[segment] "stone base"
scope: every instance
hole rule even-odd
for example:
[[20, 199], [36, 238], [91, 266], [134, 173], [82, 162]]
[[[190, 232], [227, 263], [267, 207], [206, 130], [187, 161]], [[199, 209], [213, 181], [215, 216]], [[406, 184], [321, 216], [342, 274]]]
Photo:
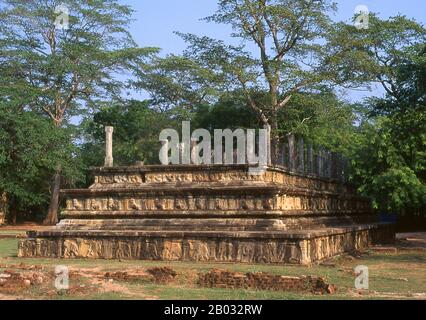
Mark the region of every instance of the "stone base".
[[279, 263], [308, 264], [349, 251], [363, 249], [373, 244], [390, 242], [394, 240], [393, 224], [359, 224], [356, 225], [293, 231], [178, 231], [171, 230], [163, 231], [142, 231], [82, 230], [78, 231], [53, 229], [49, 231], [28, 232], [29, 238], [19, 241], [18, 257], [78, 258], [162, 260], [177, 261], [234, 262], [253, 263]]

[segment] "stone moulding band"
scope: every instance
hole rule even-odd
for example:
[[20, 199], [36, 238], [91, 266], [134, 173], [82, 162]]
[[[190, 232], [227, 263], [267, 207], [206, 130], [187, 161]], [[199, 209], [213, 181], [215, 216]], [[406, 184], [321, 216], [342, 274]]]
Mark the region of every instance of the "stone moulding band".
[[[246, 172], [250, 167], [255, 168], [257, 165], [243, 164], [230, 164], [190, 165], [183, 164], [179, 165], [151, 165], [123, 167], [93, 167], [89, 169], [94, 175], [101, 174], [99, 175], [124, 174], [131, 174], [160, 173], [183, 172], [201, 172], [205, 173], [216, 172], [223, 172], [236, 171]], [[272, 172], [282, 173], [294, 177], [307, 178], [311, 180], [330, 182], [341, 183], [341, 181], [337, 179], [333, 179], [332, 177], [320, 177], [316, 175], [304, 174], [291, 171], [282, 166], [275, 165], [273, 166], [268, 166], [266, 170]], [[345, 182], [347, 186], [351, 183]]]
[[152, 186], [148, 185], [143, 187], [115, 188], [89, 189], [71, 189], [61, 190], [61, 194], [70, 196], [77, 195], [87, 195], [91, 196], [102, 195], [108, 195], [113, 194], [118, 196], [122, 195], [153, 194], [176, 194], [186, 192], [197, 194], [223, 194], [229, 192], [233, 194], [253, 193], [258, 194], [260, 193], [294, 195], [325, 196], [333, 196], [341, 198], [366, 200], [365, 198], [354, 194], [341, 194], [329, 191], [311, 190], [302, 188], [281, 186], [277, 185], [255, 185], [249, 186], [245, 185], [223, 186], [207, 186], [199, 185], [187, 186], [183, 185], [167, 186]]
[[352, 231], [371, 230], [389, 226], [392, 224], [386, 223], [380, 224], [370, 224], [351, 226], [345, 226], [329, 228], [325, 228], [322, 230], [307, 230], [275, 231], [246, 231], [242, 232], [234, 231], [174, 231], [170, 230], [152, 231], [114, 231], [92, 230], [89, 235], [84, 231], [69, 231], [65, 230], [57, 231], [28, 231], [27, 233], [30, 238], [41, 237], [41, 238], [56, 237], [82, 237], [86, 238], [109, 237], [137, 237], [135, 238], [145, 237], [177, 239], [184, 238], [216, 238], [261, 239], [309, 239], [329, 235], [344, 234]]
[[314, 212], [305, 210], [295, 210], [283, 211], [279, 210], [273, 211], [249, 211], [243, 212], [235, 210], [233, 211], [224, 211], [212, 210], [211, 212], [205, 211], [183, 211], [161, 210], [151, 211], [64, 211], [60, 214], [62, 218], [92, 218], [115, 219], [121, 217], [128, 219], [146, 217], [151, 217], [168, 219], [173, 217], [192, 218], [198, 217], [201, 218], [221, 218], [243, 217], [260, 218], [265, 217], [269, 218], [300, 217], [343, 216], [362, 215], [370, 216], [370, 213], [362, 210], [357, 211], [353, 210], [341, 211], [318, 211]]

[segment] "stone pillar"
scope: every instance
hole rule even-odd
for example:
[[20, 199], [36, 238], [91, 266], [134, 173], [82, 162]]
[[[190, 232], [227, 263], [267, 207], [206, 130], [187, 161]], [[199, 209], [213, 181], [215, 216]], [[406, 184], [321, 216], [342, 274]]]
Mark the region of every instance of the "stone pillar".
[[343, 155], [339, 153], [338, 156], [338, 178], [340, 182], [344, 182], [345, 178], [344, 180], [345, 171], [344, 164], [344, 159]]
[[319, 147], [317, 153], [317, 174], [319, 177], [323, 177], [324, 176], [323, 167], [323, 148]]
[[293, 134], [289, 134], [291, 135], [288, 135], [288, 141], [289, 165], [288, 167], [289, 171], [294, 172], [296, 168], [296, 157], [295, 142], [295, 138]]
[[113, 167], [113, 154], [112, 143], [113, 127], [111, 126], [107, 126], [105, 127], [106, 137], [105, 141], [106, 143], [106, 154], [104, 164], [105, 167]]
[[178, 144], [179, 156], [179, 163], [182, 164], [188, 164], [186, 163], [185, 162], [185, 153], [184, 155], [185, 151], [186, 145], [184, 142]]
[[247, 164], [256, 164], [256, 156], [255, 151], [256, 141], [255, 134], [254, 130], [248, 129], [250, 130], [247, 130], [246, 152], [246, 160]]
[[333, 177], [332, 176], [332, 155], [331, 151], [327, 150], [326, 157], [326, 176], [329, 178]]
[[198, 139], [195, 139], [191, 138], [191, 163], [199, 165], [201, 163], [198, 163], [199, 152], [198, 143]]
[[307, 147], [307, 173], [311, 175], [314, 173], [314, 167], [313, 152], [313, 148], [312, 144], [308, 144]]
[[168, 139], [162, 139], [161, 141], [160, 139], [161, 145], [161, 147], [159, 155], [160, 159], [160, 162], [164, 165], [168, 165], [169, 160], [168, 157], [169, 143]]
[[[264, 125], [263, 129], [264, 128], [266, 130], [267, 134], [267, 145], [266, 149], [267, 153], [267, 164], [270, 165], [272, 164], [271, 151], [271, 126], [269, 125]], [[260, 151], [260, 148], [259, 149]]]
[[285, 146], [282, 142], [279, 146], [277, 164], [284, 167], [285, 165]]
[[349, 174], [349, 162], [347, 158], [345, 157], [343, 157], [342, 162], [342, 182], [346, 182], [348, 178]]
[[298, 141], [297, 150], [298, 169], [299, 174], [300, 173], [304, 173], [305, 171], [305, 167], [304, 169], [305, 164], [304, 157], [304, 141], [302, 137], [300, 137]]
[[338, 171], [337, 156], [335, 152], [331, 152], [331, 174], [331, 178], [336, 179], [337, 179], [338, 176], [337, 175]]

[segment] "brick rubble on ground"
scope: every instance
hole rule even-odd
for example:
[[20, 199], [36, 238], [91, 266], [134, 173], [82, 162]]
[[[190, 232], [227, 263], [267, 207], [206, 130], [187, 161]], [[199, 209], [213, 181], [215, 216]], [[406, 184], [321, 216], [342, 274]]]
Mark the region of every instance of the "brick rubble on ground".
[[203, 287], [216, 288], [227, 288], [234, 289], [238, 288], [264, 290], [285, 291], [308, 291], [317, 294], [333, 294], [336, 290], [335, 286], [327, 283], [323, 277], [307, 276], [296, 277], [270, 274], [262, 272], [245, 274], [221, 269], [213, 269], [206, 273], [199, 275], [198, 284]]

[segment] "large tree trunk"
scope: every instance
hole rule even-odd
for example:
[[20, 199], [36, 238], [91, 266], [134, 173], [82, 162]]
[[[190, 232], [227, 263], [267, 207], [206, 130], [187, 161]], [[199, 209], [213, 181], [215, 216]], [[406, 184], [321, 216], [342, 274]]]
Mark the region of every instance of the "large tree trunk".
[[58, 223], [58, 219], [59, 199], [60, 188], [61, 174], [60, 176], [61, 171], [61, 167], [59, 164], [56, 169], [56, 171], [53, 177], [51, 192], [51, 197], [47, 216], [46, 217], [43, 222], [44, 225], [54, 225]]
[[[4, 219], [3, 223], [5, 223], [8, 218], [10, 214], [10, 212], [8, 209], [8, 197], [6, 192], [2, 192], [1, 194], [0, 201], [0, 214], [2, 214]], [[16, 219], [15, 220], [16, 222]]]
[[[12, 205], [10, 209], [9, 208], [8, 216], [8, 220], [7, 218], [8, 224], [12, 225], [16, 225], [17, 221], [18, 211], [17, 211], [15, 206]], [[12, 203], [13, 205], [13, 202]]]

